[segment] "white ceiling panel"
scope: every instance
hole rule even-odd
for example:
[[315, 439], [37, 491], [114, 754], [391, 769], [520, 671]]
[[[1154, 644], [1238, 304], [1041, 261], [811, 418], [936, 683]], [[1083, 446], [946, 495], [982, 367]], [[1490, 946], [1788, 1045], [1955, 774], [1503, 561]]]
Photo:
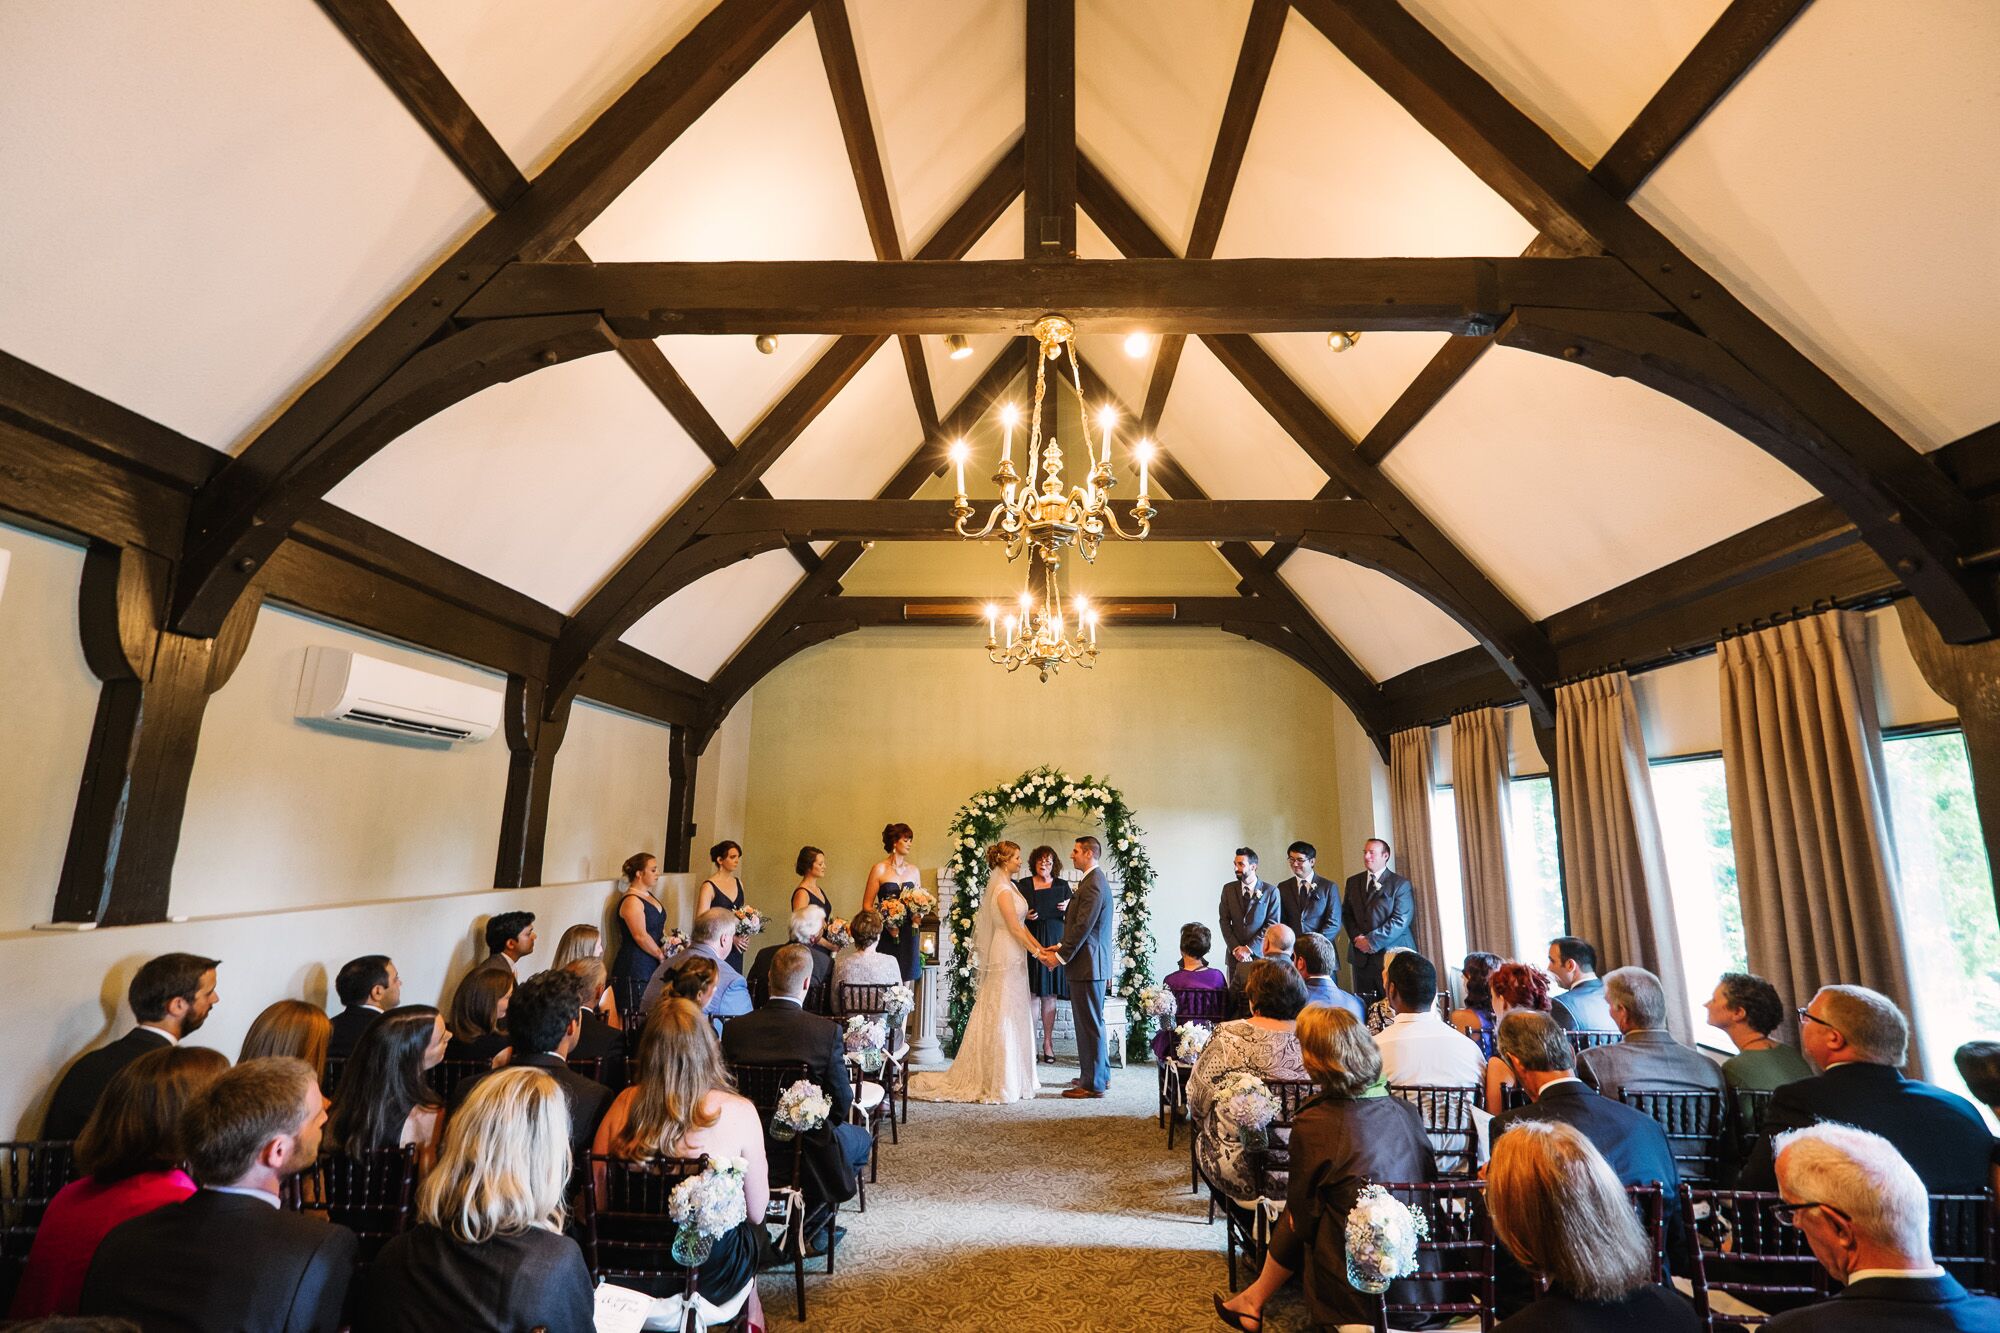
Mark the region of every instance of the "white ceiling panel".
[[1814, 489], [1752, 444], [1685, 406], [1640, 385], [1525, 351], [1494, 347], [1385, 461], [1384, 469], [1533, 619], [1543, 618], [1816, 497]]
[[[1143, 410], [1146, 391], [1157, 352], [1157, 337], [1143, 356], [1132, 358], [1124, 352], [1125, 335], [1092, 334], [1086, 331], [1078, 335], [1080, 355], [1084, 365], [1098, 375], [1129, 411], [1135, 414]], [[1120, 259], [1122, 255], [1087, 214], [1078, 212], [1078, 254], [1083, 259]]]
[[804, 576], [789, 552], [771, 551], [731, 565], [705, 577], [667, 599], [623, 634], [622, 641], [704, 680], [711, 679], [748, 640]]
[[1765, 319], [1916, 445], [1931, 449], [2000, 419], [2000, 376], [1994, 373], [1990, 315], [2000, 300], [2000, 25], [2000, 6], [1985, 0], [1911, 0], [1895, 6], [1848, 0], [1811, 6], [1654, 175], [1634, 203]]
[[643, 73], [685, 36], [714, 5], [716, 0], [564, 0], [558, 21], [547, 21], [514, 5], [466, 0], [394, 0], [395, 8], [467, 103], [522, 170], [532, 177]]
[[1213, 499], [1305, 499], [1314, 497], [1328, 478], [1197, 339], [1187, 341], [1161, 423], [1158, 442]]
[[764, 474], [765, 485], [778, 498], [874, 498], [923, 442], [922, 429], [911, 398], [908, 379], [898, 343], [891, 338], [874, 355]]
[[1336, 353], [1328, 346], [1325, 333], [1256, 334], [1257, 340], [1349, 435], [1358, 440], [1370, 430], [1447, 340], [1447, 334], [1423, 332], [1377, 332], [1368, 332], [1344, 352]]
[[[938, 412], [946, 415], [987, 370], [1001, 350], [1013, 340], [1007, 334], [978, 334], [969, 336], [971, 354], [959, 361], [950, 359], [941, 336], [929, 335], [920, 338]], [[1018, 260], [1023, 256], [1023, 209], [1018, 198], [965, 256], [969, 261]]]
[[1289, 18], [1218, 246], [1219, 257], [1516, 255], [1533, 239], [1534, 229], [1296, 13]]
[[902, 2], [849, 4], [849, 16], [904, 252], [914, 252], [1020, 136], [1024, 122], [1025, 19], [1021, 0], [954, 0], [947, 4]]
[[561, 364], [491, 388], [431, 418], [389, 445], [330, 494], [333, 503], [569, 614], [711, 470], [709, 462], [619, 357], [607, 353]]
[[766, 355], [757, 351], [753, 337], [680, 335], [654, 340], [720, 428], [739, 445], [746, 434], [835, 341], [830, 335], [787, 334], [780, 338], [776, 352]]
[[1377, 682], [1477, 644], [1470, 634], [1425, 598], [1391, 578], [1371, 569], [1315, 551], [1299, 550], [1281, 567], [1280, 576], [1357, 663]]
[[238, 448], [483, 216], [483, 206], [467, 183], [324, 14], [313, 5], [240, 3], [199, 5], [12, 0], [0, 12], [0, 263], [0, 347], [216, 448]]
[[1613, 4], [1592, 4], [1569, 0], [1405, 0], [1406, 6], [1463, 58], [1583, 162], [1594, 164], [1626, 128], [1728, 4], [1726, 0], [1620, 0]]
[[1250, 0], [1161, 0], [1141, 5], [1125, 0], [1084, 0], [1077, 12], [1076, 132], [1080, 147], [1178, 253], [1185, 252], [1250, 12]]

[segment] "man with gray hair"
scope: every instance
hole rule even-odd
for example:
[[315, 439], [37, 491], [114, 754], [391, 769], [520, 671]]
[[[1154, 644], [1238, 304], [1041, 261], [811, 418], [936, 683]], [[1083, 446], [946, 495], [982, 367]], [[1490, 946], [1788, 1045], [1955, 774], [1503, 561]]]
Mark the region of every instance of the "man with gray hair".
[[1719, 1064], [1677, 1039], [1667, 1029], [1667, 1000], [1659, 977], [1640, 967], [1623, 967], [1604, 976], [1605, 998], [1615, 1025], [1624, 1036], [1621, 1042], [1584, 1050], [1578, 1062], [1580, 1078], [1615, 1102], [1624, 1091], [1724, 1091], [1727, 1084]]
[[[811, 946], [825, 927], [825, 912], [819, 906], [810, 904], [791, 913], [788, 925], [788, 939], [763, 947], [754, 958], [746, 977], [753, 999], [759, 1006], [771, 996], [770, 971], [777, 952], [789, 942]], [[825, 950], [814, 948], [812, 952], [812, 971], [804, 1003], [807, 1012], [826, 1015], [830, 1012], [829, 998], [834, 957]]]
[[[1965, 1099], [1930, 1084], [1905, 1078], [1899, 1069], [1907, 1057], [1910, 1025], [1890, 998], [1860, 985], [1822, 986], [1808, 1007], [1799, 1011], [1802, 1052], [1821, 1074], [1782, 1086], [1773, 1093], [1764, 1127], [1771, 1136], [1829, 1120], [1878, 1134], [1900, 1153], [1931, 1193], [1978, 1193], [1986, 1189], [1993, 1139], [1978, 1111]], [[1742, 1174], [1742, 1188], [1769, 1190], [1777, 1179], [1769, 1140], [1758, 1145]]]
[[661, 962], [642, 993], [639, 1008], [640, 1015], [650, 1015], [664, 992], [667, 980], [684, 959], [697, 955], [709, 958], [717, 964], [719, 976], [715, 991], [704, 1010], [712, 1018], [733, 1018], [749, 1012], [753, 1008], [746, 979], [727, 961], [735, 940], [737, 919], [731, 909], [716, 907], [701, 912], [695, 917], [692, 943]]
[[1879, 1333], [1883, 1330], [1967, 1330], [1976, 1333], [2000, 1333], [2000, 1300], [1971, 1294], [1934, 1262], [1929, 1237], [1930, 1209], [1924, 1182], [1886, 1138], [1844, 1125], [1822, 1124], [1780, 1134], [1777, 1138], [1776, 1176], [1784, 1203], [1778, 1214], [1804, 1234], [1818, 1260], [1843, 1289], [1830, 1301], [1780, 1314], [1765, 1326], [1774, 1333]]

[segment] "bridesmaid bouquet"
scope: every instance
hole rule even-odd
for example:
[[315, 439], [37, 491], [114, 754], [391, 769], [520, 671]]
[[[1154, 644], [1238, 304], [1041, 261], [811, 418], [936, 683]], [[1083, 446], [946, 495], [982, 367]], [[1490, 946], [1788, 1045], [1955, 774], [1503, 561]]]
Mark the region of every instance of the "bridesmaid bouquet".
[[746, 906], [735, 910], [734, 914], [738, 921], [737, 934], [741, 937], [753, 937], [762, 933], [764, 929], [764, 919], [761, 913], [753, 907]]
[[741, 1157], [721, 1158], [710, 1156], [702, 1173], [677, 1184], [669, 1199], [669, 1214], [678, 1227], [672, 1247], [673, 1258], [685, 1267], [695, 1267], [707, 1258], [716, 1240], [747, 1220], [744, 1183], [748, 1163]]
[[1191, 1021], [1179, 1024], [1175, 1030], [1177, 1040], [1174, 1058], [1184, 1063], [1192, 1064], [1197, 1060], [1213, 1035], [1213, 1028], [1203, 1023]]
[[1385, 1292], [1391, 1281], [1416, 1273], [1419, 1241], [1429, 1234], [1425, 1218], [1376, 1184], [1370, 1184], [1363, 1189], [1349, 1214], [1345, 1230], [1348, 1282], [1357, 1290], [1375, 1295]]
[[676, 927], [666, 931], [661, 942], [665, 955], [670, 958], [679, 952], [689, 947], [690, 941], [686, 934]]
[[852, 938], [848, 921], [836, 917], [828, 920], [820, 935], [819, 942], [828, 949], [836, 951], [851, 944]]
[[781, 1094], [771, 1125], [773, 1138], [783, 1141], [811, 1131], [824, 1124], [832, 1108], [831, 1100], [818, 1085], [804, 1078], [795, 1082]]
[[898, 897], [878, 901], [878, 909], [884, 917], [885, 927], [890, 935], [900, 937], [905, 922], [913, 929], [920, 925], [924, 918], [936, 911], [936, 899], [927, 891], [920, 887], [904, 888]]
[[1217, 1088], [1216, 1112], [1224, 1122], [1233, 1125], [1245, 1149], [1260, 1149], [1268, 1145], [1267, 1129], [1279, 1112], [1279, 1103], [1260, 1077], [1248, 1071], [1238, 1071], [1225, 1077]]
[[884, 1065], [887, 1042], [886, 1023], [880, 1016], [857, 1014], [848, 1018], [843, 1035], [843, 1048], [865, 1073], [879, 1072]]

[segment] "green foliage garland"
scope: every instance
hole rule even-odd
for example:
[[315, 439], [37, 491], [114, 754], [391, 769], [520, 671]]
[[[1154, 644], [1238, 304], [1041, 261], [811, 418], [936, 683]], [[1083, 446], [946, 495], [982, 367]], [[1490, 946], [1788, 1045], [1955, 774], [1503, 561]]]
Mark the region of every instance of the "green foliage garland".
[[1150, 927], [1148, 899], [1155, 873], [1143, 843], [1144, 831], [1136, 822], [1121, 793], [1091, 775], [1078, 778], [1043, 765], [1013, 780], [974, 794], [955, 814], [950, 826], [951, 855], [948, 863], [957, 884], [944, 921], [954, 945], [950, 977], [950, 1004], [942, 1043], [955, 1056], [974, 1004], [977, 977], [972, 948], [974, 925], [989, 872], [984, 851], [1001, 838], [1015, 814], [1025, 811], [1046, 819], [1076, 811], [1102, 824], [1106, 863], [1116, 869], [1118, 975], [1110, 993], [1126, 998], [1128, 1011], [1127, 1056], [1133, 1061], [1148, 1061], [1153, 1020], [1143, 1013], [1138, 994], [1148, 985], [1155, 944]]

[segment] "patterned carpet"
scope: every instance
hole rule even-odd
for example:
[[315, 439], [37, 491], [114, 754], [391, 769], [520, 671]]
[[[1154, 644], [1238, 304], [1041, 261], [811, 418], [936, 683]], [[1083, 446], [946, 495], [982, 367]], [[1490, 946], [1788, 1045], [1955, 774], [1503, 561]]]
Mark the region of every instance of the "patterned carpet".
[[[759, 1283], [771, 1329], [835, 1333], [1004, 1330], [1014, 1333], [1066, 1330], [1160, 1333], [1219, 1328], [1209, 1298], [1226, 1285], [1222, 1224], [1207, 1225], [1205, 1204], [1189, 1190], [1183, 1138], [1170, 1153], [1154, 1118], [1155, 1076], [1150, 1065], [1114, 1071], [1111, 1091], [1104, 1100], [1065, 1100], [1055, 1095], [1074, 1065], [1042, 1066], [1045, 1091], [1035, 1102], [999, 1107], [914, 1103], [900, 1144], [883, 1146], [880, 1180], [869, 1187], [867, 1214], [842, 1210], [849, 1233], [838, 1250], [835, 1274], [807, 1273], [808, 1323], [797, 1322], [789, 1271], [767, 1273]], [[1303, 1306], [1293, 1289], [1264, 1324], [1273, 1333], [1304, 1329]]]

